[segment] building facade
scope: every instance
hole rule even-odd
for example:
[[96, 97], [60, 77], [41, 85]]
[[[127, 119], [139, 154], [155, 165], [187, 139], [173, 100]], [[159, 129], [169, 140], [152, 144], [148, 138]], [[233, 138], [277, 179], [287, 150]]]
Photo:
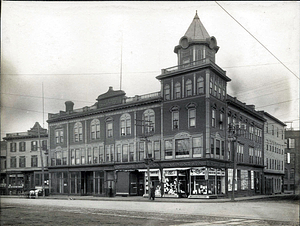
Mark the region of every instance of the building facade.
[[[228, 106], [227, 113], [227, 122], [230, 127], [229, 132], [229, 138], [234, 141], [228, 143], [228, 149], [230, 160], [235, 162], [236, 166], [235, 180], [236, 182], [235, 189], [241, 194], [246, 195], [263, 194], [264, 187], [263, 180], [263, 172], [264, 164], [263, 160], [264, 156], [263, 148], [264, 134], [264, 124], [265, 120], [259, 112], [255, 111], [255, 105], [247, 105], [234, 97], [227, 95], [227, 102]], [[233, 176], [232, 169], [230, 169], [231, 181]]]
[[3, 139], [7, 142], [6, 157], [6, 194], [21, 194], [32, 189], [40, 189], [42, 186], [42, 159], [45, 168], [44, 177], [45, 181], [49, 180], [47, 169], [47, 146], [48, 136], [47, 129], [43, 129], [37, 121], [32, 128], [26, 132], [15, 133], [11, 133], [7, 134]]
[[274, 194], [283, 192], [284, 161], [285, 137], [284, 130], [285, 132], [285, 124], [273, 116], [266, 112], [262, 111], [261, 113], [266, 120], [265, 124], [264, 135], [264, 181], [265, 185], [264, 194]]
[[1, 146], [0, 163], [1, 170], [0, 173], [0, 195], [2, 195], [6, 194], [6, 160], [7, 142], [5, 141], [1, 141]]
[[286, 130], [285, 132], [286, 144], [285, 155], [285, 159], [284, 174], [285, 172], [284, 181], [284, 191], [287, 192], [291, 192], [295, 194], [300, 194], [300, 167], [299, 169], [300, 163], [300, 131], [298, 130]]
[[[149, 180], [154, 184], [156, 197], [183, 197], [196, 198], [206, 196], [230, 195], [234, 178], [236, 195], [253, 195], [262, 193], [263, 165], [263, 142], [264, 118], [254, 109], [227, 95], [227, 84], [230, 80], [224, 71], [215, 62], [215, 55], [219, 48], [215, 37], [209, 35], [196, 14], [189, 28], [174, 50], [178, 57], [178, 65], [170, 68], [162, 69], [161, 74], [156, 77], [161, 83], [161, 91], [134, 97], [127, 97], [124, 91], [110, 88], [107, 92], [99, 96], [94, 105], [80, 109], [74, 109], [74, 103], [70, 101], [65, 102], [65, 110], [55, 114], [49, 114], [48, 120], [49, 132], [49, 160], [50, 190], [51, 194], [90, 195], [106, 196], [111, 195], [148, 195]], [[235, 141], [229, 140], [229, 129], [231, 125], [236, 128]], [[243, 130], [242, 136], [236, 136]], [[237, 167], [234, 174], [235, 162]]]

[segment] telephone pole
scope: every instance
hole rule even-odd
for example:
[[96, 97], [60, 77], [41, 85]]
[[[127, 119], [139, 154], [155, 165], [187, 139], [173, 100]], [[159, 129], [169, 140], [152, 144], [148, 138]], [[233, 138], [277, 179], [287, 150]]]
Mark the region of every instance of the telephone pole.
[[45, 193], [44, 178], [44, 169], [43, 154], [43, 148], [41, 147], [40, 132], [40, 126], [38, 126], [38, 139], [39, 143], [40, 155], [41, 160], [42, 174], [42, 189], [43, 197], [45, 197]]
[[233, 163], [232, 186], [232, 192], [231, 201], [234, 201], [235, 199], [235, 189], [236, 175], [237, 161], [236, 163], [237, 144], [238, 128], [239, 130], [238, 125], [233, 125], [231, 122], [229, 125], [229, 135], [228, 139], [231, 143], [232, 141], [233, 149], [232, 157]]
[[[136, 120], [136, 126], [141, 126], [143, 130], [143, 135], [141, 136], [140, 137], [142, 141], [145, 141], [145, 154], [146, 156], [144, 158], [145, 165], [147, 166], [148, 187], [148, 197], [149, 201], [151, 199], [150, 188], [151, 183], [150, 170], [150, 165], [153, 161], [152, 153], [150, 154], [149, 155], [148, 144], [150, 142], [149, 137], [153, 136], [153, 123], [152, 121], [142, 120]], [[141, 122], [141, 124], [138, 124], [137, 122]], [[153, 187], [152, 189], [154, 189]]]

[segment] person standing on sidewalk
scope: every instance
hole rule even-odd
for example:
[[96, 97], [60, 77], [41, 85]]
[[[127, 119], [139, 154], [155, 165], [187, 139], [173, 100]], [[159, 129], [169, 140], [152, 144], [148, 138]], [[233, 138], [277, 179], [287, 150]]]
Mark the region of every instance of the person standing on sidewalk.
[[153, 185], [153, 181], [150, 185], [150, 201], [151, 199], [155, 200], [155, 189]]

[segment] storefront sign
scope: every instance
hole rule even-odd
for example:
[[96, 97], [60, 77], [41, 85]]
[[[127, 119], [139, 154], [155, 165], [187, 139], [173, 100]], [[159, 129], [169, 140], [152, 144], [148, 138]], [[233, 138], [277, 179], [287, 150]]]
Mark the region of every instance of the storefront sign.
[[[197, 176], [206, 175], [205, 173], [207, 168], [205, 167], [200, 167], [198, 168], [192, 168], [191, 171], [191, 176]], [[212, 168], [209, 168], [207, 172], [208, 172], [207, 175], [214, 176], [216, 175], [216, 169]], [[225, 176], [225, 170], [223, 169], [217, 169], [217, 176]]]

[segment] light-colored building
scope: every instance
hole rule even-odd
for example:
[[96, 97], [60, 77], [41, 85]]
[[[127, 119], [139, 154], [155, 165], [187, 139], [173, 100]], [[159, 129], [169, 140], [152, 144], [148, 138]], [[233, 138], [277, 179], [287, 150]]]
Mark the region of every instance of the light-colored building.
[[[43, 163], [45, 168], [47, 167], [47, 162], [48, 162], [46, 153], [47, 149], [47, 143], [48, 136], [47, 129], [43, 129], [37, 121], [32, 128], [26, 132], [12, 133], [6, 134], [6, 137], [2, 138], [7, 141], [6, 160], [6, 188], [7, 194], [20, 194], [25, 191], [42, 187], [42, 165], [41, 158], [43, 159]], [[48, 179], [48, 173], [45, 169], [44, 177], [46, 182]], [[42, 150], [42, 156], [41, 153], [41, 148]]]
[[264, 135], [264, 178], [265, 188], [264, 194], [272, 194], [281, 193], [283, 190], [284, 163], [285, 136], [285, 124], [267, 112], [261, 111], [261, 112], [266, 120], [265, 124]]

